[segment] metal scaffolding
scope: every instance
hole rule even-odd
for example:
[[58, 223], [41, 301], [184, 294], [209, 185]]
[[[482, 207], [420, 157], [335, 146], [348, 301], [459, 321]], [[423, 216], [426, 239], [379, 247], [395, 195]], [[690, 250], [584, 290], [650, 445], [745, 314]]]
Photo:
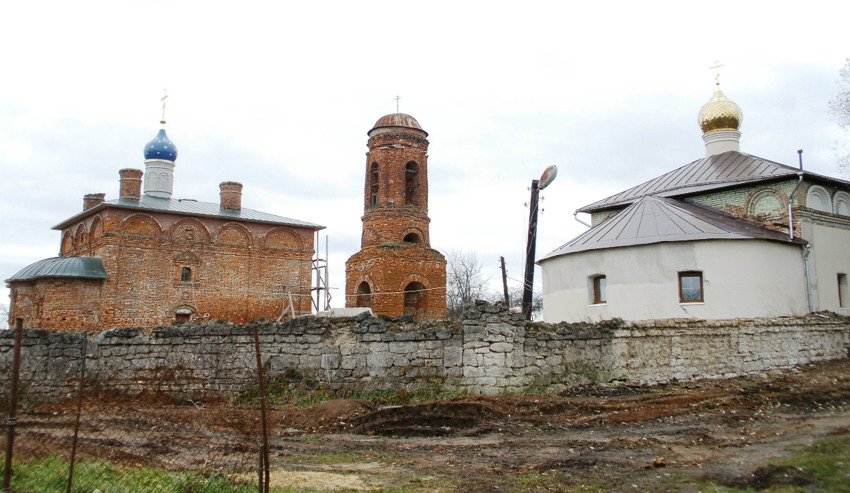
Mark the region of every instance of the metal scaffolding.
[[325, 254], [323, 259], [319, 255], [319, 232], [316, 231], [315, 249], [316, 253], [312, 261], [314, 285], [311, 289], [311, 298], [314, 311], [318, 312], [330, 310], [331, 295], [330, 290], [327, 284], [328, 276], [328, 238], [326, 234], [325, 239]]

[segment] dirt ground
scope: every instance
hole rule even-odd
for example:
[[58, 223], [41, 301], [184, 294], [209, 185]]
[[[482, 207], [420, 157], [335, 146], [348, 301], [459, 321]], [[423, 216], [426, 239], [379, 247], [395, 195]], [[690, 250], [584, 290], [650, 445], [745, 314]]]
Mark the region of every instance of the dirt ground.
[[[490, 492], [495, 491], [701, 491], [707, 483], [752, 487], [791, 482], [810, 490], [818, 487], [804, 471], [762, 467], [831, 433], [850, 436], [850, 360], [845, 359], [798, 368], [772, 371], [755, 376], [648, 387], [582, 386], [559, 396], [465, 396], [419, 405], [384, 407], [362, 400], [333, 400], [305, 408], [274, 408], [270, 410], [271, 486], [313, 487], [321, 490]], [[82, 413], [80, 453], [84, 456], [157, 464], [164, 467], [215, 470], [235, 478], [249, 479], [256, 462], [258, 415], [235, 406], [192, 403], [183, 406], [163, 405], [141, 411], [124, 407], [93, 408]], [[20, 423], [22, 454], [36, 453], [46, 439], [54, 449], [61, 441], [53, 433], [70, 414], [25, 412]]]

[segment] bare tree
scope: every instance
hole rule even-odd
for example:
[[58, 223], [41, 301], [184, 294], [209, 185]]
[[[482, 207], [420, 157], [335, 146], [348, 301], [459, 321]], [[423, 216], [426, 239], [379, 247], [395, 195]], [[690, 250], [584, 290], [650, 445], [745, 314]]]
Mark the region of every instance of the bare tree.
[[481, 265], [478, 261], [475, 252], [464, 252], [452, 250], [447, 254], [447, 287], [446, 291], [447, 313], [448, 318], [453, 320], [458, 318], [466, 307], [472, 304], [478, 299], [482, 299], [486, 294], [486, 281], [481, 276]]
[[[510, 304], [509, 309], [518, 313], [522, 311], [522, 305], [523, 289], [521, 285], [509, 287], [509, 294]], [[534, 291], [532, 294], [532, 320], [541, 320], [543, 312], [543, 301], [542, 294], [538, 291]], [[499, 293], [488, 299], [492, 302], [500, 302], [504, 303], [504, 298], [503, 294]]]
[[834, 98], [829, 103], [831, 110], [843, 132], [844, 138], [836, 143], [836, 153], [839, 169], [843, 176], [850, 178], [850, 59], [847, 59], [845, 64], [839, 72], [838, 87], [838, 92]]
[[5, 304], [0, 304], [0, 330], [5, 330], [9, 329], [9, 306]]

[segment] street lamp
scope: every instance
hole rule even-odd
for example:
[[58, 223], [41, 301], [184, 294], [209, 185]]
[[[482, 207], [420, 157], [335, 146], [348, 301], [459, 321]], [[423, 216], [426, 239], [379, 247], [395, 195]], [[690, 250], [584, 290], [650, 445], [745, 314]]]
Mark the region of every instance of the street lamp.
[[532, 304], [532, 295], [535, 257], [536, 253], [536, 239], [539, 197], [539, 191], [544, 189], [554, 180], [557, 175], [557, 166], [553, 165], [547, 168], [541, 176], [540, 180], [533, 180], [531, 186], [530, 212], [529, 221], [523, 294], [522, 305], [522, 312], [526, 320], [531, 320]]

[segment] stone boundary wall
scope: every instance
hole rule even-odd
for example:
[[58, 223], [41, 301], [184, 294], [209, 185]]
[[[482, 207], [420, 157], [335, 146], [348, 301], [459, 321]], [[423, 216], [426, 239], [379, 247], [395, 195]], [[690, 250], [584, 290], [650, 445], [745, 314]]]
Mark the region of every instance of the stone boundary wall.
[[[466, 311], [463, 321], [411, 322], [408, 317], [379, 318], [364, 314], [355, 317], [333, 318], [302, 317], [284, 323], [260, 322], [239, 325], [219, 323], [139, 329], [114, 329], [88, 335], [87, 378], [100, 389], [127, 393], [164, 392], [195, 399], [232, 396], [254, 385], [256, 370], [253, 330], [258, 327], [267, 377], [298, 374], [331, 389], [378, 390], [428, 386], [477, 394], [490, 394], [552, 390], [586, 382], [649, 383], [706, 378], [721, 378], [849, 356], [850, 320], [831, 314], [814, 314], [804, 318], [704, 321], [685, 319], [627, 323], [617, 320], [594, 324], [551, 324], [528, 322], [496, 305], [480, 302]], [[80, 368], [83, 332], [25, 330], [21, 382], [24, 396], [55, 399], [73, 395]], [[0, 388], [7, 393], [12, 360], [13, 330], [0, 332]]]

